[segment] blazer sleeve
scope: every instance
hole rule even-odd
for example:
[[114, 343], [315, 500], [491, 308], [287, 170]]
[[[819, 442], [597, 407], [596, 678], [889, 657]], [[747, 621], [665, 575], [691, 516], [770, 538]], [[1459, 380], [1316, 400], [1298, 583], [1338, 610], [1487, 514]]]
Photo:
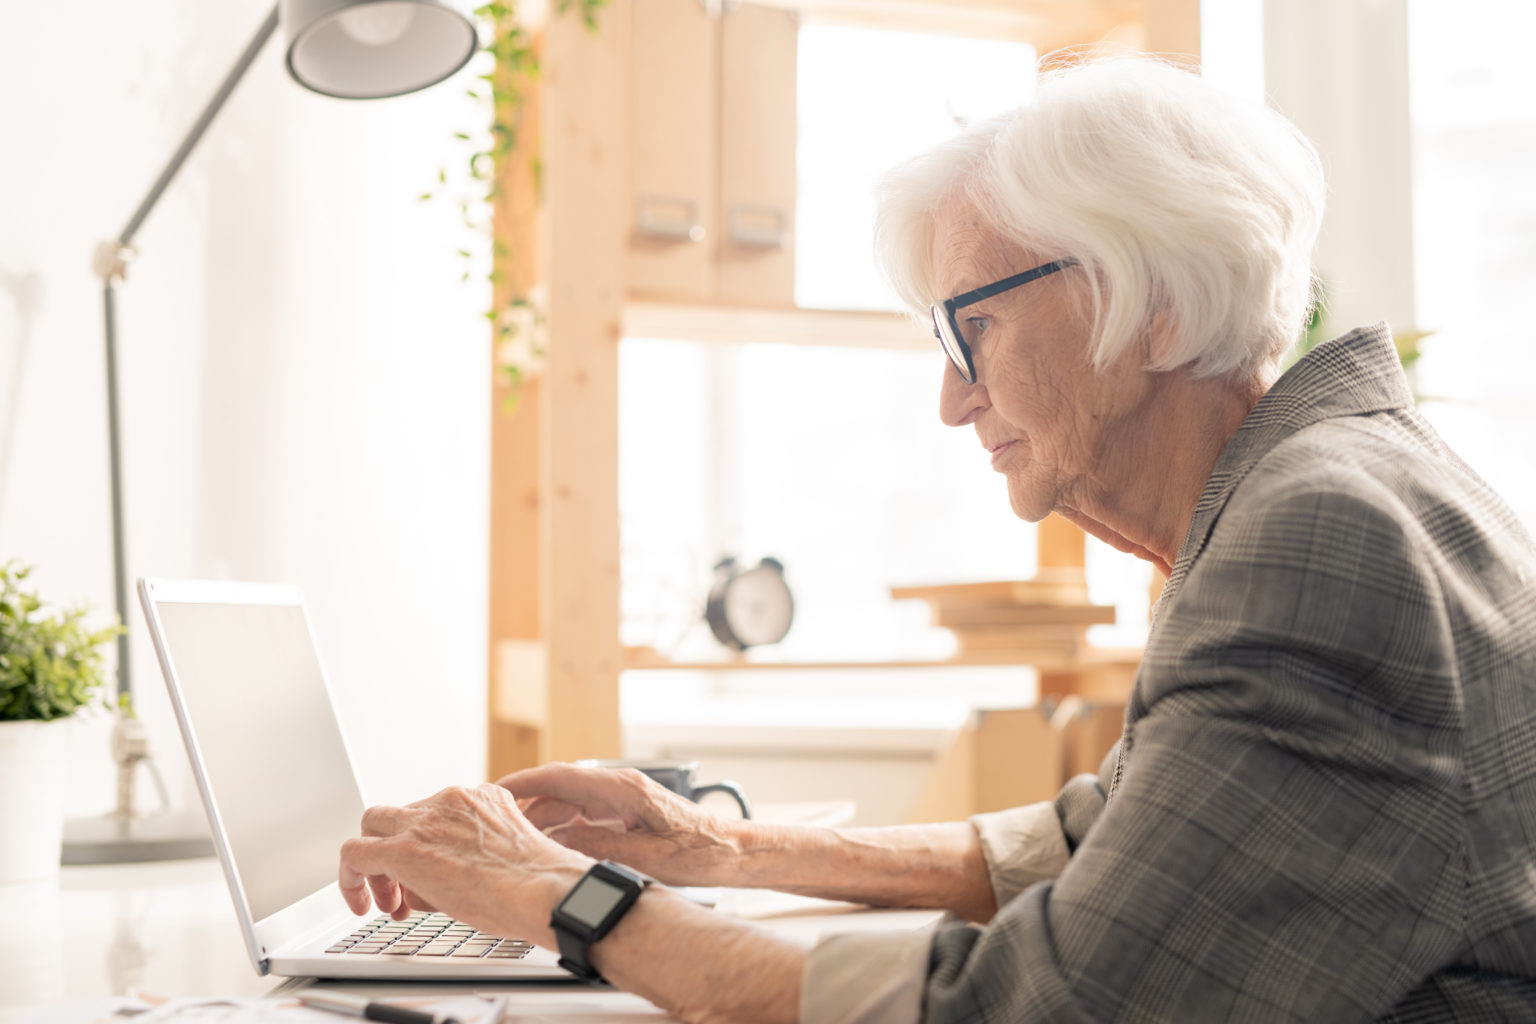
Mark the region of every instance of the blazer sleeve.
[[1362, 1021], [1380, 1017], [1455, 950], [1465, 887], [1456, 799], [1460, 719], [1444, 600], [1438, 591], [1433, 552], [1389, 500], [1326, 490], [1228, 508], [1161, 621], [1144, 660], [1120, 777], [1098, 819], [1057, 880], [1026, 889], [985, 928], [952, 922], [934, 936], [923, 1003], [925, 1021], [1297, 1020]]

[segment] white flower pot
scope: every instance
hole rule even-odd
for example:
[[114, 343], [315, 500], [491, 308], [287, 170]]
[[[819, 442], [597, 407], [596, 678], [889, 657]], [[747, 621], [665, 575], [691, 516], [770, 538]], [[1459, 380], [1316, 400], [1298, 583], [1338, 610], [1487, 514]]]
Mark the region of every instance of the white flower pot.
[[45, 879], [55, 876], [59, 869], [63, 827], [67, 737], [63, 721], [0, 721], [0, 884]]

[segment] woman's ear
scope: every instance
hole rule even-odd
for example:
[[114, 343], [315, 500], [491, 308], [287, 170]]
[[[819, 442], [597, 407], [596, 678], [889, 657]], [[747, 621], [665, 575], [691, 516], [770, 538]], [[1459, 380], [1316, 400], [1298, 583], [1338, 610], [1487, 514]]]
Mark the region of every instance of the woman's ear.
[[1177, 328], [1172, 312], [1165, 307], [1151, 314], [1142, 339], [1143, 353], [1145, 357], [1144, 366], [1167, 369], [1169, 362], [1173, 356], [1177, 340]]

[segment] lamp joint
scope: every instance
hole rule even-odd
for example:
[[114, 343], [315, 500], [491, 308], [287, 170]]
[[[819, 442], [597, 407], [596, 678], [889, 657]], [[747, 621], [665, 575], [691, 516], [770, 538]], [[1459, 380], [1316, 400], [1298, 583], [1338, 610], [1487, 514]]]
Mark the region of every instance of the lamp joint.
[[131, 246], [114, 240], [99, 243], [93, 253], [92, 264], [93, 270], [106, 284], [119, 284], [125, 279], [128, 266], [138, 255], [137, 250]]

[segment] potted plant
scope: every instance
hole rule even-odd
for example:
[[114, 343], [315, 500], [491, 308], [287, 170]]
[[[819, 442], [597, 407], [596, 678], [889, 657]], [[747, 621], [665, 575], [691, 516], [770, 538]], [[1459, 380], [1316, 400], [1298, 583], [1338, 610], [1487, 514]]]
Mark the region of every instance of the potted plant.
[[100, 705], [105, 681], [102, 647], [121, 632], [116, 626], [93, 630], [85, 624], [86, 608], [51, 609], [23, 585], [32, 569], [15, 562], [0, 563], [0, 884], [48, 877], [58, 870], [64, 813], [65, 739], [62, 721], [91, 705]]

